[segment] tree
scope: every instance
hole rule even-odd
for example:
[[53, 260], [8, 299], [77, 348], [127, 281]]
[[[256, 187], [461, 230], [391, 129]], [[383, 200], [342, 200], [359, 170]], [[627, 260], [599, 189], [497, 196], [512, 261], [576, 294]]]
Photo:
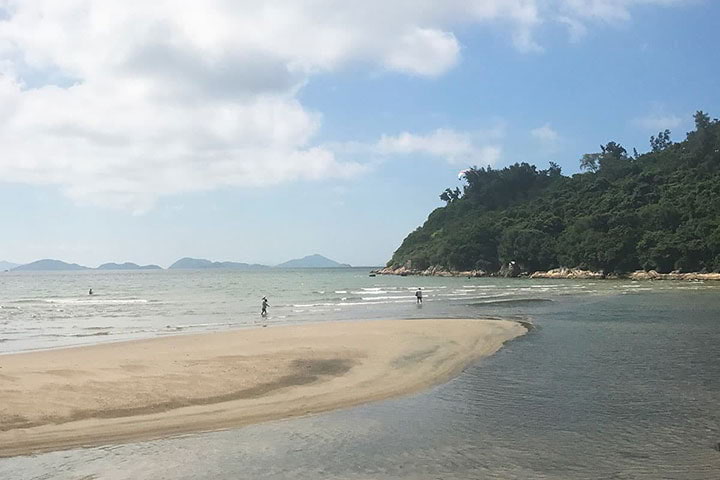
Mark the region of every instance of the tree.
[[556, 163], [552, 161], [549, 162], [549, 167], [546, 171], [548, 176], [552, 178], [557, 178], [562, 176], [562, 170], [560, 166]]
[[449, 203], [433, 211], [423, 226], [408, 235], [394, 255], [391, 264], [398, 267], [411, 260], [413, 266], [443, 266], [454, 270], [481, 269], [490, 272], [497, 271], [504, 262], [515, 261], [527, 270], [544, 270], [558, 266], [591, 268], [609, 273], [623, 273], [642, 268], [669, 271], [720, 271], [720, 123], [700, 111], [695, 117], [698, 130], [690, 132], [685, 140], [672, 145], [669, 131], [661, 132], [650, 141], [654, 151], [630, 157], [624, 147], [615, 142], [606, 143], [595, 153], [586, 154], [581, 163], [586, 172], [563, 177], [559, 165], [552, 163], [545, 171], [523, 162], [500, 169], [476, 167], [466, 171], [464, 189], [447, 189], [441, 197]]
[[654, 152], [658, 152], [666, 149], [674, 143], [670, 139], [670, 130], [666, 129], [665, 131], [659, 132], [657, 137], [651, 136], [650, 140], [651, 150]]
[[602, 157], [600, 158], [606, 158], [610, 157], [617, 158], [627, 158], [627, 153], [626, 149], [619, 144], [613, 141], [612, 141], [604, 146], [601, 145]]
[[602, 154], [599, 153], [593, 153], [589, 154], [584, 154], [580, 161], [580, 169], [591, 172], [597, 172], [599, 168], [599, 160]]
[[605, 176], [613, 178], [620, 176], [625, 173], [626, 168], [630, 162], [626, 149], [616, 142], [612, 141], [605, 145], [601, 145], [601, 153], [596, 153], [584, 154], [580, 162], [580, 169], [595, 173], [600, 172]]
[[449, 204], [459, 199], [461, 195], [461, 192], [459, 188], [455, 188], [454, 190], [448, 188], [440, 195], [440, 199], [444, 201]]
[[513, 261], [517, 262], [523, 271], [529, 271], [546, 270], [557, 266], [555, 247], [555, 242], [552, 236], [538, 230], [530, 229], [511, 228], [506, 230], [502, 237], [498, 248], [500, 259], [504, 264]]
[[694, 114], [694, 118], [696, 129], [696, 131], [701, 132], [708, 129], [712, 123], [710, 118], [707, 114], [702, 111], [698, 111]]

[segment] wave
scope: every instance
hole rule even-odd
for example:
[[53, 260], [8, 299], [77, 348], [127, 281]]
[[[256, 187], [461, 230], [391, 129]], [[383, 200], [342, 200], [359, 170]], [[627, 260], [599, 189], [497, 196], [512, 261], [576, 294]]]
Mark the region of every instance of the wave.
[[103, 336], [110, 335], [110, 331], [98, 331], [100, 332], [91, 333], [87, 333], [83, 334], [83, 333], [68, 335], [66, 336], [75, 337], [84, 337]]
[[232, 323], [224, 322], [210, 322], [206, 323], [201, 323], [181, 325], [177, 325], [175, 326], [171, 325], [167, 325], [166, 328], [187, 329], [192, 328], [196, 328], [216, 326], [223, 326], [232, 325]]
[[395, 296], [390, 296], [368, 297], [361, 297], [360, 299], [364, 301], [379, 300], [392, 300], [411, 299], [415, 299], [415, 295], [397, 295]]
[[65, 298], [58, 299], [43, 299], [42, 302], [51, 304], [74, 305], [114, 305], [137, 304], [143, 304], [148, 303], [148, 299], [103, 299], [99, 300], [93, 299]]
[[546, 303], [550, 303], [554, 301], [550, 299], [540, 298], [519, 298], [515, 299], [495, 300], [476, 302], [469, 305], [474, 306], [507, 306], [526, 305]]
[[102, 332], [88, 333], [82, 333], [66, 334], [56, 333], [58, 334], [52, 333], [44, 333], [35, 335], [31, 335], [28, 337], [37, 338], [51, 337], [54, 338], [68, 338], [87, 337], [102, 336], [106, 336], [112, 334], [108, 331], [100, 331]]
[[334, 303], [313, 303], [311, 304], [293, 304], [292, 307], [297, 308], [307, 308], [333, 306], [338, 305]]

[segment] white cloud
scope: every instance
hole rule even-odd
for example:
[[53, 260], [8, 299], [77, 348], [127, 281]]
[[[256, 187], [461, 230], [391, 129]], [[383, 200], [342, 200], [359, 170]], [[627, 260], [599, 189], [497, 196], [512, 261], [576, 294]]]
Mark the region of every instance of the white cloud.
[[559, 135], [548, 123], [542, 126], [531, 130], [531, 135], [536, 139], [544, 143], [551, 144], [555, 142], [559, 139]]
[[652, 113], [645, 116], [634, 119], [632, 123], [636, 126], [649, 131], [657, 132], [676, 128], [683, 123], [683, 119], [673, 114], [657, 113]]
[[[333, 72], [352, 64], [376, 65], [400, 73], [431, 77], [443, 74], [459, 62], [461, 49], [453, 30], [464, 25], [482, 24], [504, 29], [520, 51], [540, 51], [534, 32], [544, 19], [562, 15], [580, 24], [593, 19], [627, 18], [630, 6], [640, 3], [672, 4], [673, 0], [445, 0], [369, 0], [362, 2], [327, 0], [247, 0], [243, 1], [137, 0], [0, 0], [0, 141], [4, 148], [0, 160], [0, 178], [7, 181], [56, 185], [77, 201], [116, 206], [133, 210], [147, 210], [159, 196], [230, 186], [263, 186], [298, 180], [315, 180], [357, 175], [365, 166], [337, 158], [332, 150], [314, 143], [323, 117], [300, 104], [296, 93], [318, 72]], [[412, 148], [458, 161], [474, 154], [493, 162], [499, 155], [499, 146], [479, 146], [453, 131], [438, 131], [428, 136], [387, 139], [387, 148]]]
[[578, 43], [587, 33], [587, 28], [585, 24], [578, 20], [567, 16], [562, 15], [557, 18], [557, 21], [563, 24], [567, 27], [570, 41], [573, 43]]
[[456, 131], [448, 129], [438, 129], [428, 135], [421, 135], [404, 132], [395, 136], [383, 135], [376, 145], [374, 150], [384, 155], [398, 155], [417, 154], [433, 156], [444, 159], [450, 163], [482, 165], [492, 165], [498, 161], [502, 152], [501, 146], [495, 145], [477, 145], [469, 133]]
[[417, 28], [403, 36], [397, 44], [392, 47], [385, 57], [385, 64], [392, 69], [422, 75], [432, 76], [441, 74], [450, 69], [456, 63], [459, 52], [459, 46], [453, 34], [439, 31]]
[[558, 0], [559, 7], [561, 11], [565, 11], [569, 16], [606, 22], [628, 21], [631, 17], [631, 9], [637, 6], [648, 5], [669, 6], [681, 4], [688, 4], [696, 0]]

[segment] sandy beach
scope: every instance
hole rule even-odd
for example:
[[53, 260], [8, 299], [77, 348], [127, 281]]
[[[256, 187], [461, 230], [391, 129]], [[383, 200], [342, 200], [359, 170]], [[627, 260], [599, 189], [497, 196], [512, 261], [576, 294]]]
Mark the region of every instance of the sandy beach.
[[507, 341], [527, 332], [522, 325], [507, 320], [394, 320], [324, 323], [251, 329], [193, 335], [187, 335], [0, 356], [0, 456], [8, 456], [234, 427], [269, 420], [320, 412], [415, 392], [451, 378], [472, 362], [497, 351]]

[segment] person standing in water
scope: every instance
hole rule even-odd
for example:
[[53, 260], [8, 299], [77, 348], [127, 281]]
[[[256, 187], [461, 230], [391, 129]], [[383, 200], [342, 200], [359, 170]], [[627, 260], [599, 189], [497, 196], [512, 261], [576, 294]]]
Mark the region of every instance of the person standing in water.
[[93, 290], [91, 287], [89, 290], [89, 295], [93, 295]]
[[420, 288], [419, 287], [415, 294], [416, 298], [417, 304], [422, 304], [423, 300], [423, 298], [422, 289]]
[[269, 305], [268, 301], [266, 297], [262, 297], [262, 301], [261, 316], [267, 316], [267, 308]]

